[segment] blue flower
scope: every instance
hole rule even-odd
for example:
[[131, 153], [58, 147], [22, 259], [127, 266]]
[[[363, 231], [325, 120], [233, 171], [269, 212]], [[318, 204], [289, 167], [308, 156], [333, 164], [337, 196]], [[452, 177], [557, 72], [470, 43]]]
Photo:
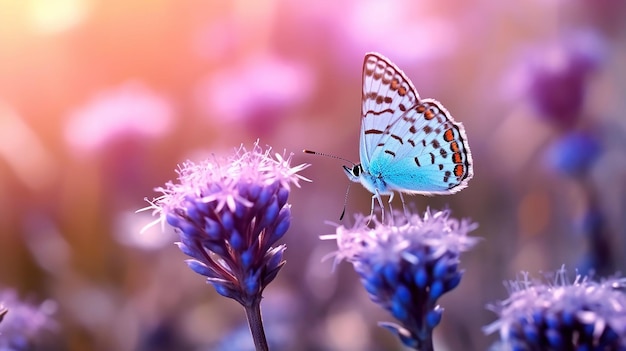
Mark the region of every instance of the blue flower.
[[562, 136], [549, 147], [546, 154], [547, 165], [556, 171], [572, 177], [586, 174], [591, 168], [594, 162], [601, 156], [602, 150], [601, 144], [597, 137], [591, 133], [578, 131], [573, 131]]
[[338, 226], [335, 234], [321, 237], [324, 239], [336, 239], [339, 249], [336, 255], [337, 260], [345, 260], [352, 263], [372, 301], [389, 311], [401, 324], [382, 323], [378, 324], [390, 330], [399, 336], [404, 345], [418, 350], [432, 350], [432, 332], [441, 320], [443, 309], [436, 302], [442, 295], [459, 285], [463, 272], [458, 267], [460, 253], [469, 249], [475, 245], [478, 239], [469, 237], [467, 233], [475, 229], [477, 225], [468, 220], [459, 220], [451, 218], [448, 210], [438, 212], [428, 209], [423, 216], [416, 214], [394, 212], [390, 225], [380, 223], [374, 217], [374, 229], [368, 226], [369, 218], [362, 215], [356, 215], [356, 222], [352, 227]]
[[219, 294], [236, 300], [246, 308], [257, 304], [265, 287], [274, 279], [284, 264], [283, 255], [285, 245], [274, 246], [277, 241], [283, 237], [289, 228], [291, 217], [290, 206], [287, 202], [291, 184], [299, 186], [299, 180], [308, 180], [297, 173], [308, 164], [290, 167], [291, 157], [278, 154], [271, 156], [271, 147], [263, 151], [257, 142], [250, 152], [241, 146], [232, 157], [225, 159], [214, 158], [200, 163], [188, 161], [178, 168], [178, 182], [168, 182], [165, 187], [157, 188], [163, 195], [151, 202], [151, 207], [159, 217], [159, 221], [166, 222], [177, 229], [181, 239], [177, 244], [182, 252], [191, 257], [186, 263], [192, 270], [206, 277]]
[[510, 291], [509, 298], [489, 307], [499, 315], [499, 319], [484, 328], [485, 333], [499, 331], [503, 343], [512, 350], [626, 350], [626, 296], [623, 290], [626, 286], [626, 279], [611, 279], [601, 282], [595, 282], [587, 277], [577, 275], [573, 283], [568, 282], [566, 270], [562, 267], [547, 284], [531, 280], [527, 272], [522, 272], [522, 278], [506, 284]]

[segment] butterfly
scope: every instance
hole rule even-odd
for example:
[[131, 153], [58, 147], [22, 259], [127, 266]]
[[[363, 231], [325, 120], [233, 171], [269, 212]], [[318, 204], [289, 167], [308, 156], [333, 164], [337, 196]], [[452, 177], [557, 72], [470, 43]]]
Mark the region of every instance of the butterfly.
[[369, 53], [365, 55], [362, 76], [362, 100], [360, 142], [359, 146], [360, 162], [351, 168], [343, 166], [345, 172], [350, 180], [361, 184], [372, 193], [372, 215], [374, 208], [374, 199], [378, 200], [384, 218], [383, 195], [388, 196], [390, 210], [395, 191], [399, 193], [404, 207], [403, 193], [428, 195], [439, 194], [453, 194], [466, 187], [473, 174], [473, 165], [471, 153], [463, 125], [455, 120], [440, 102], [429, 98], [422, 99], [409, 79], [396, 65], [379, 53]]

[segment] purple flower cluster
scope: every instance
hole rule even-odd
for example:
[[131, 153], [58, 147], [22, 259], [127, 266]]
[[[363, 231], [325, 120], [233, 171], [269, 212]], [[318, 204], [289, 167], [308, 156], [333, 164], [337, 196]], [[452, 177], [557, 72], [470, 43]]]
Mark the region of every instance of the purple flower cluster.
[[286, 232], [290, 225], [291, 215], [290, 207], [287, 203], [291, 184], [298, 186], [300, 180], [308, 180], [297, 173], [309, 165], [303, 164], [294, 167], [290, 166], [291, 156], [276, 154], [273, 158], [270, 147], [263, 151], [257, 142], [249, 152], [243, 146], [230, 158], [219, 160], [215, 158], [201, 163], [185, 162], [178, 170], [178, 183], [169, 182], [164, 187], [155, 189], [164, 194], [152, 202], [152, 207], [162, 220], [176, 228], [180, 236], [179, 249], [192, 258], [186, 262], [192, 270], [206, 277], [219, 294], [234, 299], [246, 307], [257, 304], [265, 287], [273, 280], [284, 263], [283, 256], [285, 245], [273, 246]]
[[389, 311], [401, 324], [381, 323], [379, 324], [397, 334], [406, 346], [421, 350], [432, 350], [432, 332], [441, 320], [443, 309], [436, 302], [442, 295], [459, 285], [463, 272], [458, 267], [460, 253], [469, 249], [475, 245], [478, 239], [466, 235], [478, 226], [468, 220], [451, 219], [449, 210], [437, 211], [427, 210], [423, 216], [410, 213], [406, 216], [399, 212], [393, 213], [392, 224], [383, 224], [374, 219], [374, 229], [368, 226], [369, 218], [358, 214], [355, 224], [350, 228], [338, 226], [335, 234], [322, 237], [326, 239], [337, 239], [339, 251], [335, 254], [338, 260], [344, 259], [352, 263], [372, 301]]
[[46, 330], [50, 331], [54, 328], [55, 324], [52, 318], [57, 309], [57, 304], [50, 300], [45, 301], [39, 305], [27, 303], [19, 299], [17, 294], [14, 290], [8, 289], [0, 292], [0, 350], [14, 351], [29, 350], [34, 350], [42, 337], [42, 332]]
[[624, 291], [626, 279], [610, 279], [603, 282], [595, 282], [586, 277], [578, 275], [573, 283], [569, 283], [565, 269], [562, 268], [553, 275], [553, 281], [546, 284], [530, 280], [528, 273], [524, 272], [521, 279], [506, 283], [511, 293], [508, 299], [489, 307], [499, 315], [499, 319], [484, 328], [486, 333], [500, 332], [501, 339], [507, 348], [514, 351], [531, 350], [626, 350], [626, 295]]

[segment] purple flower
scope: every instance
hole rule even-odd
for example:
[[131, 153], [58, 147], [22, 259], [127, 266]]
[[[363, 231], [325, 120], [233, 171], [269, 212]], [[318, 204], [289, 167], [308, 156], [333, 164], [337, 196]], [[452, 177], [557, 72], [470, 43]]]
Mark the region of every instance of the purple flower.
[[441, 320], [443, 309], [436, 302], [442, 295], [458, 286], [463, 275], [458, 266], [460, 253], [469, 249], [475, 245], [478, 239], [469, 237], [467, 233], [475, 229], [477, 225], [466, 219], [460, 221], [450, 217], [450, 212], [446, 210], [437, 212], [429, 209], [422, 216], [413, 213], [406, 216], [402, 213], [394, 212], [391, 225], [383, 224], [374, 219], [374, 228], [368, 227], [369, 217], [357, 215], [355, 225], [349, 228], [342, 225], [337, 227], [335, 234], [321, 237], [325, 239], [336, 239], [339, 249], [335, 256], [339, 260], [344, 259], [352, 263], [372, 301], [389, 311], [402, 324], [386, 323], [378, 324], [397, 334], [406, 346], [421, 350], [432, 350], [432, 332]]
[[68, 143], [76, 150], [81, 152], [101, 150], [112, 141], [121, 137], [130, 136], [134, 137], [138, 136], [149, 137], [160, 136], [170, 131], [173, 123], [173, 106], [167, 98], [153, 91], [140, 82], [131, 81], [112, 89], [102, 91], [88, 102], [71, 113], [65, 132]]
[[236, 300], [244, 306], [250, 306], [260, 300], [262, 291], [273, 280], [284, 263], [283, 256], [285, 245], [273, 246], [287, 231], [291, 217], [290, 207], [287, 203], [291, 184], [299, 186], [299, 180], [308, 180], [297, 173], [309, 166], [305, 164], [290, 167], [291, 156], [277, 154], [272, 158], [271, 147], [263, 151], [257, 142], [250, 152], [241, 146], [232, 157], [224, 159], [215, 158], [199, 163], [187, 161], [178, 169], [178, 182], [169, 182], [163, 187], [155, 189], [164, 194], [150, 203], [161, 221], [166, 222], [176, 228], [180, 236], [179, 249], [192, 258], [186, 262], [192, 270], [206, 277], [219, 294]]
[[[392, 57], [402, 66], [413, 64], [417, 61], [427, 61], [436, 60], [453, 54], [458, 47], [458, 36], [453, 22], [437, 14], [424, 3], [407, 1], [387, 2], [379, 2], [345, 1], [342, 5], [334, 4], [334, 7], [341, 6], [345, 7], [340, 11], [332, 11], [337, 27], [337, 43], [341, 45], [341, 55], [354, 54], [360, 59], [366, 51], [377, 51], [382, 52]], [[404, 44], [414, 40], [419, 37], [419, 45], [412, 45], [408, 47]], [[395, 30], [402, 27], [401, 31]]]
[[503, 343], [512, 350], [626, 350], [626, 296], [623, 290], [626, 286], [626, 278], [607, 280], [599, 283], [578, 274], [572, 284], [568, 281], [566, 270], [562, 267], [547, 284], [536, 281], [531, 281], [527, 272], [522, 272], [522, 278], [505, 284], [510, 291], [509, 298], [489, 307], [499, 315], [499, 319], [483, 329], [487, 333], [499, 331]]
[[57, 311], [57, 304], [49, 299], [38, 305], [26, 303], [20, 300], [15, 290], [8, 290], [0, 291], [0, 350], [12, 351], [25, 350], [32, 350], [37, 344], [42, 332], [46, 330], [52, 330], [55, 325], [52, 319], [52, 315]]
[[286, 59], [273, 55], [260, 55], [252, 57], [210, 74], [200, 81], [196, 89], [195, 98], [198, 108], [202, 114], [222, 123], [235, 123], [239, 127], [246, 128], [255, 133], [264, 133], [274, 130], [277, 122], [284, 117], [289, 109], [302, 103], [310, 96], [315, 84], [314, 77], [309, 67], [299, 62]]
[[604, 42], [596, 33], [589, 31], [581, 31], [572, 33], [549, 46], [538, 46], [529, 57], [524, 67], [525, 91], [530, 102], [542, 117], [560, 126], [570, 127], [576, 123], [580, 117], [584, 105], [589, 77], [598, 67], [604, 58], [605, 54]]

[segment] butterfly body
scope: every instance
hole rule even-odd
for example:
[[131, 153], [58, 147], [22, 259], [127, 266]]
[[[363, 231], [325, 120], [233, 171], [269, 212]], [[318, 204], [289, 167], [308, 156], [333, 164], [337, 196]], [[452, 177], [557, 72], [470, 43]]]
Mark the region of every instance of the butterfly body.
[[352, 168], [343, 167], [350, 180], [360, 183], [372, 193], [382, 207], [381, 195], [389, 195], [391, 201], [395, 192], [401, 193], [430, 195], [437, 194], [452, 194], [466, 187], [473, 174], [473, 164], [469, 147], [463, 126], [454, 120], [450, 114], [441, 103], [433, 99], [421, 99], [410, 80], [388, 59], [377, 53], [368, 53], [365, 57], [363, 71], [363, 83], [360, 144], [360, 163]]

